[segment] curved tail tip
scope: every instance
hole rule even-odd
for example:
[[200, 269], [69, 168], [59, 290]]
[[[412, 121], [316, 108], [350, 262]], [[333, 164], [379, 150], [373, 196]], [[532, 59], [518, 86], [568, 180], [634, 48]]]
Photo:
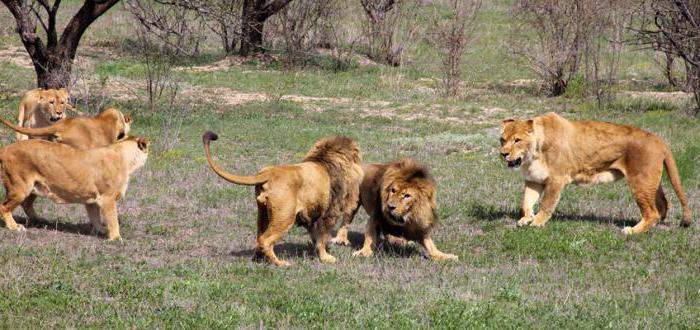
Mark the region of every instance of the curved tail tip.
[[208, 131], [204, 133], [202, 137], [204, 143], [208, 143], [210, 141], [215, 141], [218, 139], [218, 135], [215, 133], [211, 131]]

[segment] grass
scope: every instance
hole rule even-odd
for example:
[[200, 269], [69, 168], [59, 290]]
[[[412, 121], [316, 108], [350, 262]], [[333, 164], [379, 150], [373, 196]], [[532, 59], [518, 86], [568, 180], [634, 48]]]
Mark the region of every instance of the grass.
[[[544, 229], [515, 229], [522, 189], [520, 173], [507, 170], [496, 155], [499, 120], [556, 111], [570, 118], [602, 120], [640, 126], [657, 134], [671, 144], [692, 208], [698, 209], [698, 119], [686, 115], [684, 103], [622, 97], [605, 109], [577, 97], [549, 98], [536, 95], [531, 89], [506, 86], [509, 80], [533, 78], [508, 56], [505, 46], [496, 42], [507, 30], [506, 4], [494, 1], [478, 19], [482, 27], [464, 71], [471, 83], [463, 98], [444, 100], [433, 90], [436, 63], [429, 50], [419, 48], [415, 61], [406, 68], [358, 67], [338, 74], [318, 67], [289, 72], [244, 65], [212, 73], [179, 73], [188, 86], [229, 88], [233, 92], [254, 92], [352, 98], [349, 102], [321, 101], [255, 101], [234, 105], [198, 101], [186, 116], [179, 141], [171, 151], [151, 151], [147, 165], [135, 175], [119, 208], [123, 242], [114, 244], [81, 232], [88, 219], [82, 206], [56, 205], [42, 198], [36, 208], [47, 221], [30, 225], [27, 233], [17, 235], [0, 227], [0, 328], [242, 328], [265, 327], [288, 328], [542, 328], [696, 328], [700, 313], [700, 236], [696, 227], [679, 229], [680, 207], [667, 182], [663, 180], [672, 205], [670, 218], [647, 234], [630, 237], [621, 235], [621, 226], [637, 220], [640, 214], [624, 183], [566, 189], [552, 221]], [[215, 130], [221, 138], [211, 146], [218, 161], [234, 173], [253, 173], [264, 165], [297, 162], [317, 139], [332, 134], [345, 134], [359, 141], [365, 161], [376, 162], [411, 156], [430, 166], [437, 180], [440, 222], [433, 235], [441, 250], [459, 255], [459, 262], [437, 263], [425, 259], [416, 245], [402, 250], [384, 246], [370, 259], [352, 258], [351, 253], [361, 245], [361, 232], [367, 216], [361, 211], [351, 228], [352, 247], [330, 246], [330, 252], [339, 259], [335, 266], [319, 263], [306, 232], [294, 227], [275, 251], [294, 265], [281, 270], [250, 261], [255, 239], [255, 208], [252, 188], [232, 185], [216, 177], [206, 165], [200, 140], [204, 130]], [[13, 118], [21, 91], [34, 85], [32, 70], [4, 63], [0, 65], [0, 116]], [[159, 139], [164, 114], [148, 112], [140, 99], [129, 101], [114, 98], [111, 104], [135, 115], [133, 134]], [[128, 57], [99, 61], [94, 74], [140, 81], [144, 69], [137, 59]], [[624, 59], [627, 76], [650, 75], [649, 59], [632, 52]], [[107, 24], [125, 19], [117, 11], [87, 33], [88, 42], [108, 38]], [[3, 127], [2, 144], [11, 143], [11, 133]], [[23, 213], [17, 209], [15, 216], [23, 223]]]

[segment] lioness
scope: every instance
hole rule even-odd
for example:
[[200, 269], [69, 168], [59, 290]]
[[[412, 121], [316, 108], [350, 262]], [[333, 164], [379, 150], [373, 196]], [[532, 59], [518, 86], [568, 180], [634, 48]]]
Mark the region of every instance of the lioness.
[[[69, 104], [69, 93], [64, 89], [44, 89], [39, 88], [25, 92], [20, 102], [18, 116], [18, 126], [23, 127], [46, 127], [65, 117], [65, 110], [73, 107]], [[16, 141], [29, 139], [27, 135], [16, 133]]]
[[113, 108], [110, 108], [91, 118], [87, 117], [80, 117], [63, 119], [51, 126], [36, 128], [29, 128], [17, 126], [0, 117], [1, 122], [16, 131], [34, 137], [39, 136], [46, 137], [50, 140], [66, 144], [81, 149], [85, 150], [109, 145], [125, 138], [129, 132], [132, 119], [130, 114], [125, 114]]
[[[645, 232], [655, 225], [660, 218], [665, 220], [668, 210], [668, 204], [661, 186], [661, 179], [664, 165], [683, 209], [682, 226], [690, 226], [692, 217], [687, 199], [682, 187], [677, 168], [669, 147], [655, 135], [635, 127], [594, 121], [570, 121], [554, 113], [549, 113], [529, 120], [508, 119], [501, 123], [500, 154], [511, 169], [520, 167], [525, 181], [525, 189], [522, 204], [523, 217], [517, 222], [518, 226], [528, 225], [542, 227], [549, 220], [558, 202], [562, 190], [568, 183], [587, 184], [612, 182], [626, 177], [642, 214], [642, 220], [633, 227], [623, 227], [623, 233], [628, 234]], [[544, 193], [538, 214], [534, 215], [533, 206]]]
[[[364, 177], [360, 186], [360, 203], [370, 217], [366, 225], [363, 247], [352, 255], [369, 256], [373, 255], [372, 246], [377, 240], [380, 234], [384, 234], [387, 239], [396, 242], [400, 242], [406, 239], [418, 242], [425, 248], [430, 258], [434, 260], [459, 259], [456, 255], [444, 253], [438, 250], [433, 241], [430, 232], [436, 222], [436, 195], [435, 182], [427, 168], [411, 159], [405, 159], [386, 164], [363, 164]], [[343, 222], [333, 241], [340, 244], [348, 244], [347, 235], [347, 230], [356, 212], [352, 212]]]
[[123, 141], [104, 147], [84, 151], [67, 145], [41, 140], [20, 141], [0, 149], [1, 178], [6, 191], [6, 200], [0, 207], [6, 227], [14, 231], [24, 231], [24, 227], [16, 223], [11, 213], [20, 203], [29, 219], [38, 218], [32, 204], [37, 195], [47, 196], [57, 203], [84, 203], [94, 230], [103, 231], [105, 222], [109, 241], [120, 239], [116, 203], [126, 192], [130, 174], [145, 164], [148, 153], [148, 140], [144, 138], [131, 137]]
[[208, 162], [214, 172], [229, 182], [244, 185], [254, 185], [258, 210], [258, 229], [257, 242], [253, 259], [257, 260], [264, 257], [268, 262], [278, 266], [289, 266], [289, 262], [278, 259], [273, 250], [274, 245], [295, 223], [306, 228], [315, 244], [321, 262], [333, 263], [337, 260], [325, 250], [330, 230], [334, 227], [336, 219], [349, 212], [357, 203], [359, 183], [362, 178], [361, 157], [358, 145], [349, 138], [340, 136], [325, 138], [315, 143], [302, 162], [297, 164], [272, 166], [264, 167], [256, 176], [239, 176], [227, 172], [212, 160], [209, 143], [218, 139], [214, 132], [206, 132], [203, 136], [203, 142]]

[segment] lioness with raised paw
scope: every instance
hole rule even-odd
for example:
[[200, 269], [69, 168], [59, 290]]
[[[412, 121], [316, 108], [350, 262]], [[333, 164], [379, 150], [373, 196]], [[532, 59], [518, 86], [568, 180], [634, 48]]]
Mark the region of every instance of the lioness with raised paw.
[[[69, 93], [64, 89], [46, 89], [38, 88], [26, 92], [23, 96], [20, 102], [18, 114], [18, 126], [22, 127], [37, 128], [49, 126], [58, 121], [66, 116], [65, 109], [72, 109], [69, 100]], [[16, 137], [16, 141], [26, 140], [30, 138], [26, 135], [17, 132]]]
[[[427, 168], [411, 159], [405, 159], [386, 164], [369, 164], [363, 165], [364, 177], [360, 186], [360, 203], [370, 217], [366, 225], [363, 246], [360, 250], [354, 252], [353, 256], [369, 256], [373, 254], [372, 247], [382, 233], [387, 240], [395, 242], [416, 241], [425, 248], [429, 257], [434, 260], [455, 260], [459, 258], [455, 255], [443, 253], [437, 249], [431, 236], [431, 231], [437, 220], [436, 187], [435, 181]], [[333, 242], [340, 244], [349, 244], [347, 237], [348, 228], [354, 217], [355, 212], [351, 212], [344, 220]], [[359, 204], [354, 210], [358, 210]]]
[[32, 205], [38, 195], [47, 196], [57, 203], [73, 203], [84, 204], [94, 230], [104, 232], [106, 223], [107, 236], [109, 240], [117, 240], [121, 238], [117, 216], [117, 202], [125, 195], [130, 174], [145, 164], [148, 153], [148, 140], [144, 138], [131, 137], [123, 141], [104, 147], [84, 151], [67, 145], [41, 140], [20, 141], [0, 149], [1, 178], [6, 191], [6, 199], [0, 208], [6, 227], [14, 231], [24, 231], [24, 227], [16, 223], [11, 213], [20, 203], [29, 219], [39, 218]]
[[[667, 216], [668, 203], [661, 186], [662, 173], [665, 168], [683, 209], [682, 226], [690, 226], [692, 217], [686, 196], [682, 188], [679, 174], [670, 149], [660, 138], [637, 127], [592, 121], [570, 121], [553, 112], [528, 120], [505, 119], [501, 124], [500, 153], [510, 168], [520, 168], [525, 182], [522, 210], [523, 215], [516, 225], [542, 227], [550, 219], [559, 200], [562, 189], [569, 183], [583, 185], [612, 182], [622, 178], [626, 178], [642, 214], [642, 220], [633, 227], [623, 227], [623, 233], [628, 234], [645, 232]], [[542, 195], [539, 212], [534, 214], [533, 208]]]
[[132, 118], [130, 114], [124, 114], [120, 111], [112, 108], [103, 111], [94, 117], [80, 117], [63, 119], [50, 126], [37, 128], [32, 128], [17, 126], [0, 117], [0, 122], [19, 133], [25, 134], [32, 137], [43, 137], [49, 140], [69, 145], [84, 150], [110, 145], [127, 137], [132, 122]]
[[273, 250], [274, 246], [295, 223], [307, 229], [314, 243], [321, 261], [332, 263], [337, 260], [325, 250], [331, 229], [336, 225], [336, 220], [349, 212], [357, 203], [359, 183], [362, 178], [361, 157], [358, 145], [349, 138], [340, 136], [325, 138], [315, 143], [302, 162], [297, 164], [272, 166], [265, 167], [253, 176], [240, 176], [229, 173], [212, 160], [209, 143], [219, 138], [214, 132], [206, 132], [203, 136], [203, 143], [209, 165], [215, 173], [224, 179], [235, 184], [255, 186], [256, 201], [258, 209], [257, 232], [257, 242], [253, 259], [257, 260], [264, 258], [267, 262], [279, 266], [289, 266], [289, 262], [278, 259]]

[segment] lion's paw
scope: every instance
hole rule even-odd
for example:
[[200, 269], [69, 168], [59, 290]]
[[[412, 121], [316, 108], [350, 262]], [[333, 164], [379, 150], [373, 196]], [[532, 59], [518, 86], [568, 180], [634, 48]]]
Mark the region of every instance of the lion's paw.
[[530, 223], [531, 228], [532, 227], [539, 228], [543, 228], [545, 225], [545, 223], [541, 222], [534, 222]]
[[353, 254], [352, 253], [353, 257], [361, 256], [365, 257], [369, 257], [373, 255], [373, 253], [371, 249], [362, 249], [357, 251], [356, 250]]
[[320, 257], [321, 261], [325, 263], [329, 263], [331, 264], [336, 262], [337, 261], [335, 257], [331, 255], [326, 255], [322, 257]]
[[627, 226], [623, 228], [622, 231], [623, 234], [628, 235], [633, 234], [634, 232], [632, 227]]
[[449, 254], [443, 253], [443, 254], [431, 256], [432, 259], [437, 261], [456, 260], [454, 261], [458, 260], [458, 256], [453, 254]]
[[334, 244], [340, 245], [344, 245], [348, 246], [351, 245], [350, 241], [346, 238], [342, 238], [336, 237], [330, 240], [330, 242]]
[[280, 267], [286, 267], [291, 266], [291, 263], [287, 261], [283, 260], [278, 260], [274, 262], [274, 265]]
[[19, 224], [13, 229], [11, 229], [12, 231], [21, 232], [26, 232], [26, 228], [23, 225]]
[[533, 220], [533, 218], [531, 217], [523, 217], [518, 221], [517, 221], [516, 225], [519, 227], [526, 226], [530, 224]]

